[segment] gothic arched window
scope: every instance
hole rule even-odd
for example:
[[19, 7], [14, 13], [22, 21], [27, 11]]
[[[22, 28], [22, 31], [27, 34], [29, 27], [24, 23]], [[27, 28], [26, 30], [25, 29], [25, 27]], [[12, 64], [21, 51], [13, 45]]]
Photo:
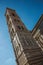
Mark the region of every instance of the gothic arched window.
[[13, 13], [12, 14], [13, 16], [17, 16]]

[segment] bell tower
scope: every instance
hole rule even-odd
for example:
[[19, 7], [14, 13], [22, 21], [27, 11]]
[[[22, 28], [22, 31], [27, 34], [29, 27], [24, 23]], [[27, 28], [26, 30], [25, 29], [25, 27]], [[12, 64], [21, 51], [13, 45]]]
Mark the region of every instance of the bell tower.
[[24, 24], [21, 20], [19, 16], [17, 15], [16, 11], [8, 8], [6, 10], [6, 15], [5, 13], [6, 16], [8, 28], [10, 34], [11, 40], [15, 54], [17, 63], [17, 65], [43, 65], [43, 56], [42, 52], [40, 48], [35, 41], [32, 36], [30, 32], [31, 31], [28, 31]]

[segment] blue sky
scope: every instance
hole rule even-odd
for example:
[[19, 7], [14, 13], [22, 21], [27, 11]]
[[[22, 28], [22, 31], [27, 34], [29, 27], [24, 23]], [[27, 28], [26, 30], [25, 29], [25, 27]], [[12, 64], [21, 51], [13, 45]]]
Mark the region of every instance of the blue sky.
[[20, 17], [28, 29], [28, 30], [32, 30], [35, 25], [40, 17], [41, 15], [42, 13], [43, 15], [43, 0], [0, 0], [0, 65], [16, 65], [14, 52], [13, 51], [12, 42], [11, 44], [10, 36], [8, 30], [7, 24], [6, 23], [6, 19], [4, 15], [5, 15], [6, 8], [8, 7], [16, 10], [17, 13]]

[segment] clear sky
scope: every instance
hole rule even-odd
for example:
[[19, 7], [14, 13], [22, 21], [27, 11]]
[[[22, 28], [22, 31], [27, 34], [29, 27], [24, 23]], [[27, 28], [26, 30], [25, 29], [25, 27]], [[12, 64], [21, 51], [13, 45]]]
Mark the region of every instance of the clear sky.
[[18, 14], [28, 29], [28, 30], [32, 30], [35, 25], [40, 17], [41, 15], [42, 13], [43, 15], [43, 0], [0, 0], [0, 65], [16, 65], [14, 51], [13, 53], [13, 48], [11, 43], [10, 36], [8, 30], [7, 24], [6, 23], [6, 19], [4, 15], [5, 15], [5, 12], [7, 7], [10, 8], [15, 9]]

